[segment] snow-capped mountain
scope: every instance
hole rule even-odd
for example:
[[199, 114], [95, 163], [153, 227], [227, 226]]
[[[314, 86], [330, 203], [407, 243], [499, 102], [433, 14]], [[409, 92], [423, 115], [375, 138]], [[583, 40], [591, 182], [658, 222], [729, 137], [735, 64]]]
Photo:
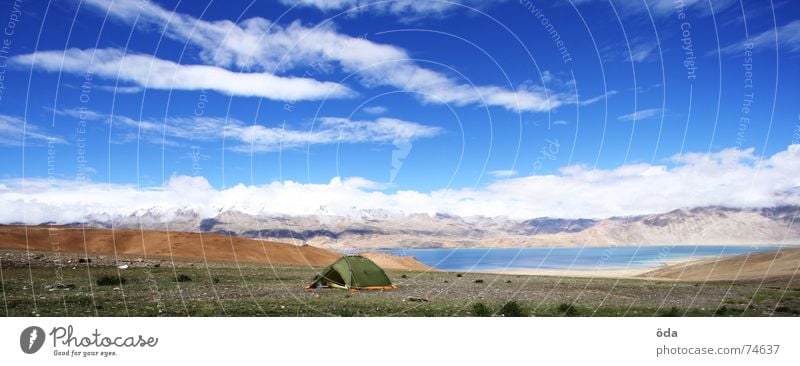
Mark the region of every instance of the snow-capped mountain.
[[256, 215], [239, 211], [234, 208], [221, 210], [211, 217], [205, 217], [192, 209], [164, 210], [156, 208], [136, 211], [125, 216], [96, 213], [88, 215], [83, 223], [93, 227], [137, 228], [159, 230], [222, 233], [253, 238], [259, 238], [338, 249], [373, 248], [562, 246], [688, 244], [758, 245], [777, 244], [800, 244], [800, 225], [793, 224], [800, 211], [800, 206], [784, 206], [754, 209], [741, 209], [713, 206], [707, 207], [677, 209], [666, 213], [601, 219], [534, 218], [527, 220], [517, 220], [504, 217], [464, 217], [448, 214], [411, 214], [395, 213], [383, 210], [357, 210], [346, 216], [326, 214], [323, 207], [318, 214], [297, 216], [283, 215]]

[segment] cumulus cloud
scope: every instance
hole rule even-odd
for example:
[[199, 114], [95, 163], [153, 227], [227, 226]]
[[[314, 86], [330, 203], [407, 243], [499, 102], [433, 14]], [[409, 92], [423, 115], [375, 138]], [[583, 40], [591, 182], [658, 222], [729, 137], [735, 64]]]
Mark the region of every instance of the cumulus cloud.
[[473, 85], [466, 81], [456, 80], [442, 73], [419, 66], [405, 50], [395, 46], [377, 43], [362, 37], [352, 37], [338, 32], [330, 22], [310, 28], [296, 21], [284, 27], [263, 18], [255, 17], [236, 23], [227, 20], [207, 21], [167, 10], [149, 1], [125, 0], [110, 2], [99, 0], [85, 0], [85, 4], [110, 15], [114, 19], [132, 24], [134, 20], [147, 30], [156, 29], [167, 37], [197, 46], [204, 61], [222, 67], [235, 67], [246, 70], [287, 71], [298, 68], [323, 73], [335, 64], [345, 72], [352, 73], [367, 87], [388, 86], [416, 93], [425, 102], [441, 104], [496, 106], [515, 111], [547, 111], [575, 102], [573, 93], [552, 91], [539, 86], [505, 87], [490, 85]]
[[132, 83], [140, 87], [168, 90], [212, 90], [229, 95], [259, 97], [283, 101], [306, 100], [318, 100], [328, 98], [346, 97], [355, 93], [339, 83], [322, 82], [307, 78], [283, 77], [264, 72], [254, 73], [241, 73], [214, 66], [202, 65], [183, 65], [144, 54], [128, 54], [116, 49], [90, 49], [84, 50], [72, 48], [63, 51], [40, 51], [11, 58], [12, 64], [31, 66], [50, 72], [91, 73], [104, 78]]
[[170, 117], [159, 120], [139, 120], [121, 115], [112, 116], [88, 110], [69, 109], [56, 112], [59, 114], [91, 120], [102, 120], [110, 123], [124, 131], [136, 130], [138, 137], [150, 143], [175, 145], [180, 143], [171, 139], [210, 141], [223, 137], [233, 140], [232, 150], [242, 152], [269, 152], [284, 149], [291, 149], [323, 144], [384, 143], [398, 143], [433, 137], [443, 132], [442, 128], [394, 118], [382, 117], [372, 120], [353, 120], [337, 117], [319, 117], [315, 125], [307, 129], [294, 129], [290, 127], [269, 127], [258, 124], [248, 124], [232, 118], [212, 117]]
[[397, 213], [447, 213], [465, 216], [505, 216], [522, 219], [546, 216], [569, 218], [596, 218], [665, 212], [676, 208], [715, 205], [731, 207], [765, 207], [786, 204], [800, 204], [797, 187], [800, 187], [800, 145], [791, 145], [785, 150], [761, 159], [752, 149], [743, 150], [729, 149], [713, 153], [693, 153], [676, 156], [664, 165], [630, 164], [611, 169], [592, 169], [581, 166], [563, 167], [558, 174], [520, 177], [496, 182], [480, 188], [442, 189], [429, 192], [406, 190], [386, 192], [380, 184], [361, 178], [334, 178], [326, 184], [306, 184], [290, 181], [256, 185], [239, 184], [225, 189], [215, 189], [202, 177], [173, 176], [162, 186], [137, 190], [134, 186], [93, 183], [77, 185], [68, 181], [49, 181], [45, 179], [0, 181], [0, 203], [5, 209], [0, 212], [0, 222], [7, 223], [25, 220], [29, 223], [80, 221], [86, 214], [125, 215], [154, 209], [167, 213], [182, 209], [196, 210], [201, 216], [211, 217], [223, 210], [236, 210], [251, 214], [282, 214], [295, 215], [318, 214], [323, 206], [327, 214], [350, 216], [361, 209], [381, 209]]
[[0, 146], [18, 146], [22, 145], [24, 140], [28, 144], [46, 141], [44, 142], [65, 143], [66, 141], [59, 137], [49, 135], [39, 127], [30, 123], [26, 123], [22, 119], [12, 116], [0, 114]]

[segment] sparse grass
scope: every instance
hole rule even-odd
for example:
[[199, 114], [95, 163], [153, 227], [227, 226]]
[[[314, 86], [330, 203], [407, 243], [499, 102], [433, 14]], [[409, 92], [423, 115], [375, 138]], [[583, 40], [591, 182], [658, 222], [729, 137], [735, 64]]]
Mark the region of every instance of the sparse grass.
[[354, 317], [358, 315], [357, 313], [352, 310], [348, 308], [340, 308], [334, 313], [338, 316], [343, 317]]
[[726, 304], [735, 304], [740, 303], [733, 298], [727, 297], [722, 301]]
[[714, 312], [714, 316], [740, 316], [745, 311], [743, 310], [738, 308], [732, 307], [728, 307], [727, 305], [723, 305], [715, 310]]
[[766, 288], [762, 288], [752, 294], [750, 298], [755, 304], [760, 304], [766, 300], [776, 300], [782, 297], [783, 291], [772, 289]]
[[[507, 275], [480, 278], [474, 274], [463, 274], [464, 281], [453, 280], [458, 274], [446, 272], [428, 272], [388, 271], [389, 277], [398, 280], [405, 274], [409, 277], [400, 281], [398, 290], [382, 292], [350, 292], [337, 289], [307, 291], [302, 289], [315, 275], [315, 269], [304, 267], [271, 267], [263, 265], [242, 265], [216, 264], [208, 268], [177, 263], [177, 272], [195, 280], [178, 284], [172, 266], [126, 269], [121, 283], [114, 267], [90, 267], [64, 268], [63, 283], [76, 284], [75, 288], [50, 291], [46, 288], [54, 283], [54, 269], [50, 267], [34, 267], [29, 275], [27, 267], [3, 267], [8, 312], [0, 306], [0, 316], [31, 316], [35, 308], [40, 316], [346, 316], [645, 316], [773, 316], [800, 315], [800, 292], [789, 289], [780, 299], [781, 290], [768, 289], [767, 294], [755, 294], [758, 284], [706, 284], [702, 288], [694, 287], [693, 283], [651, 282], [632, 280], [560, 278]], [[763, 302], [745, 312], [741, 310], [754, 294]], [[402, 301], [410, 296], [427, 297], [429, 302]], [[667, 308], [661, 308], [667, 288], [671, 291]], [[37, 296], [34, 308], [31, 285]], [[728, 298], [740, 301], [732, 304], [724, 302]], [[125, 284], [118, 292], [110, 288]]]

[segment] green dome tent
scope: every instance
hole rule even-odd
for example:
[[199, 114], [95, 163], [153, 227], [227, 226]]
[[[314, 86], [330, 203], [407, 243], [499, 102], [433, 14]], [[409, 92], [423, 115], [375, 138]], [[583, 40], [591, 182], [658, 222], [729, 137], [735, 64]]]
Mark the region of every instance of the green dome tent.
[[372, 261], [367, 258], [356, 255], [346, 256], [341, 258], [321, 271], [306, 288], [331, 287], [355, 290], [384, 290], [396, 288], [383, 270]]

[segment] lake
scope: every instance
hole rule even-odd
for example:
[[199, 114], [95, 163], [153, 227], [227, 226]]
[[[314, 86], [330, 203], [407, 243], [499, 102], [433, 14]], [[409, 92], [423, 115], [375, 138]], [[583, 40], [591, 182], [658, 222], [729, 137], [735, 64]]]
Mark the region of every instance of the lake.
[[419, 261], [438, 270], [451, 271], [487, 271], [501, 269], [513, 270], [518, 269], [604, 269], [658, 267], [668, 262], [736, 255], [746, 253], [777, 250], [780, 246], [705, 246], [641, 246], [578, 247], [524, 248], [459, 248], [437, 249], [389, 249], [377, 251], [399, 255], [416, 257]]

